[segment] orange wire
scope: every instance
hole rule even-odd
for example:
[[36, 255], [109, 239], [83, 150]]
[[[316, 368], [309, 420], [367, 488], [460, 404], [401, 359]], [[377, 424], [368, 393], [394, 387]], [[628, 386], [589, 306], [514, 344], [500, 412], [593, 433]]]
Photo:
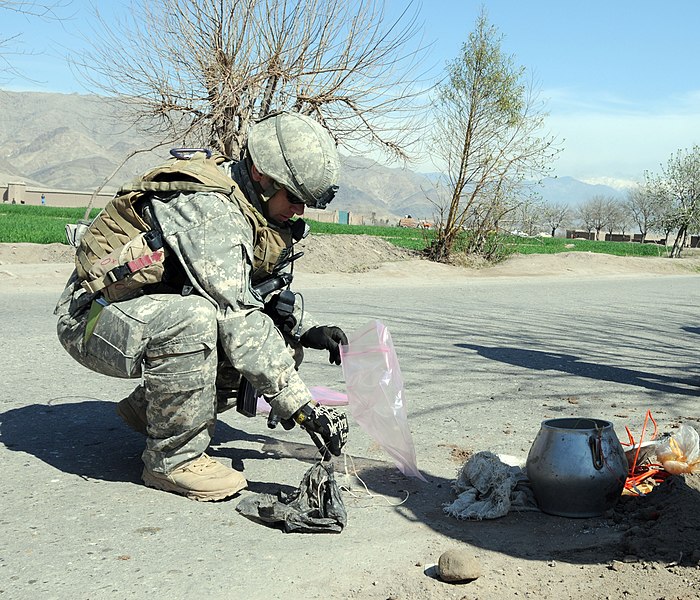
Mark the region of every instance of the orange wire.
[[[658, 431], [658, 426], [649, 408], [646, 412], [636, 452], [635, 453], [633, 462], [629, 470], [629, 475], [625, 481], [624, 488], [630, 491], [635, 491], [635, 487], [643, 481], [650, 478], [658, 483], [666, 477], [667, 473], [663, 471], [661, 465], [653, 464], [647, 465], [644, 471], [639, 472], [637, 463], [649, 421], [650, 419], [655, 427], [651, 436], [651, 440], [656, 439]], [[635, 441], [630, 429], [626, 426], [625, 427], [631, 447], [635, 447]]]
[[654, 431], [651, 437], [652, 440], [656, 438], [657, 432], [657, 424], [652, 415], [650, 409], [647, 409], [644, 420], [641, 434], [640, 435], [639, 443], [635, 454], [632, 466], [630, 472], [633, 473], [637, 470], [637, 462], [639, 454], [641, 450], [647, 426], [649, 420], [651, 420], [654, 425]]
[[650, 410], [647, 411], [649, 417], [654, 425], [654, 431], [651, 437], [651, 440], [655, 440], [657, 436], [658, 429], [657, 424], [655, 420], [652, 415]]

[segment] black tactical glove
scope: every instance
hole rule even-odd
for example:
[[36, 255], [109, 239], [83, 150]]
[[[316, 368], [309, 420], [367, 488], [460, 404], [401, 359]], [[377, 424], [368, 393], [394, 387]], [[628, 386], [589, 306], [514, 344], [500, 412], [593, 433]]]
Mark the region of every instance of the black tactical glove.
[[340, 456], [342, 449], [346, 443], [349, 429], [348, 421], [346, 415], [332, 408], [328, 408], [314, 402], [309, 402], [300, 408], [292, 417], [301, 427], [308, 431], [316, 443], [316, 434], [322, 438], [322, 444], [317, 443], [321, 452], [327, 451], [336, 456]]
[[341, 361], [339, 345], [347, 345], [348, 341], [346, 335], [339, 327], [333, 326], [317, 326], [311, 328], [301, 336], [300, 341], [304, 347], [322, 350], [325, 349], [329, 351], [329, 362], [340, 366]]

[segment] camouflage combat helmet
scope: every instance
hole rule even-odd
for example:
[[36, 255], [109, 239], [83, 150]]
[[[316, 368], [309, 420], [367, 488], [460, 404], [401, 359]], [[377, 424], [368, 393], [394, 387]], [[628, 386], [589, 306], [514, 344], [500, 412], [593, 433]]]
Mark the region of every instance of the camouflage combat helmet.
[[333, 198], [338, 189], [339, 157], [334, 141], [326, 129], [314, 120], [298, 113], [282, 112], [272, 114], [253, 125], [248, 138], [248, 150], [253, 163], [261, 173], [271, 178], [309, 207], [323, 209]]

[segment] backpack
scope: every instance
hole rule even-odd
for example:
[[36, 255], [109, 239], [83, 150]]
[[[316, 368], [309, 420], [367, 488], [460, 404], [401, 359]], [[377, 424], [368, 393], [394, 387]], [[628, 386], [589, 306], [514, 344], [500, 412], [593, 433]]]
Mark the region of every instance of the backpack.
[[84, 230], [77, 244], [75, 263], [82, 287], [92, 293], [101, 293], [107, 301], [113, 302], [130, 298], [139, 294], [144, 286], [161, 282], [164, 275], [164, 262], [167, 252], [160, 233], [142, 215], [142, 205], [153, 193], [166, 194], [204, 192], [218, 192], [226, 195], [238, 204], [253, 228], [255, 243], [255, 274], [257, 278], [266, 273], [272, 273], [277, 262], [288, 253], [289, 240], [279, 232], [268, 227], [266, 219], [238, 191], [237, 185], [219, 167], [227, 158], [219, 154], [213, 155], [209, 150], [197, 149], [193, 150], [171, 150], [174, 159], [149, 171], [121, 188], [115, 196]]

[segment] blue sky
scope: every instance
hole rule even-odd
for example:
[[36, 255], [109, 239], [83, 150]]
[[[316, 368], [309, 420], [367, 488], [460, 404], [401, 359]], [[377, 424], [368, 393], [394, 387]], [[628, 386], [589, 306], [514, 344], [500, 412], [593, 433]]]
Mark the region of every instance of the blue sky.
[[[548, 112], [547, 129], [559, 139], [563, 151], [555, 165], [555, 173], [588, 181], [638, 180], [646, 169], [657, 173], [674, 152], [700, 143], [700, 37], [696, 32], [700, 17], [700, 3], [695, 0], [675, 0], [667, 3], [645, 0], [631, 0], [573, 2], [562, 0], [426, 0], [420, 7], [419, 19], [424, 23], [426, 42], [432, 42], [429, 59], [437, 74], [446, 62], [457, 55], [483, 5], [490, 21], [503, 35], [502, 48], [535, 77]], [[83, 0], [64, 0], [60, 15], [70, 17], [63, 22], [27, 18], [0, 10], [1, 38], [21, 33], [21, 47], [27, 54], [9, 57], [37, 82], [13, 80], [6, 89], [86, 93], [73, 78], [62, 57], [77, 45], [90, 2]], [[101, 11], [125, 3], [121, 0], [100, 1]], [[391, 14], [403, 7], [405, 3], [391, 0], [386, 3]]]

